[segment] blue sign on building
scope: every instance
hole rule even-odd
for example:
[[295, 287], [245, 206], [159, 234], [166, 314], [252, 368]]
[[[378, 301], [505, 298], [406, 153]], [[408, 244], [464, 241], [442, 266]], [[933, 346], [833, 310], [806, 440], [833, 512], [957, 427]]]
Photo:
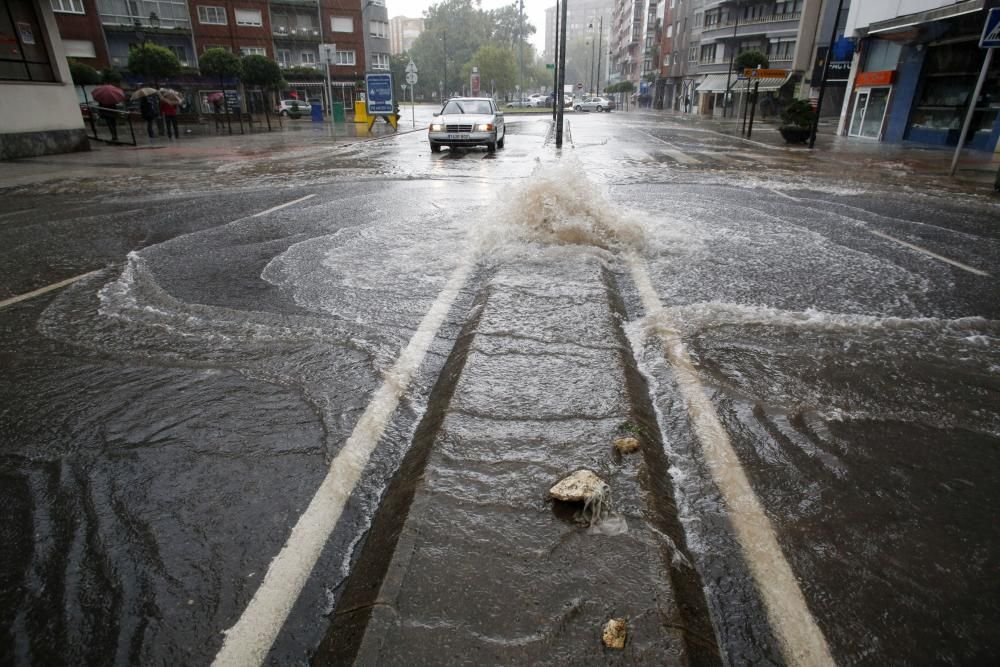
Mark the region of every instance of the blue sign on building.
[[391, 114], [395, 112], [394, 105], [392, 78], [391, 73], [366, 73], [367, 103], [367, 114], [374, 115]]
[[1000, 8], [994, 8], [989, 11], [980, 42], [980, 48], [993, 48], [1000, 47]]

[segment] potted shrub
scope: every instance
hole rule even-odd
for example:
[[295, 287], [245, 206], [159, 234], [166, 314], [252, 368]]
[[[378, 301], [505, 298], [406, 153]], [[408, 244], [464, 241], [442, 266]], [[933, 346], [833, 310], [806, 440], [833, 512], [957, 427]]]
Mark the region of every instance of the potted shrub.
[[782, 136], [788, 143], [805, 143], [809, 139], [815, 117], [815, 113], [807, 100], [795, 100], [785, 108], [781, 114], [782, 124], [778, 129]]

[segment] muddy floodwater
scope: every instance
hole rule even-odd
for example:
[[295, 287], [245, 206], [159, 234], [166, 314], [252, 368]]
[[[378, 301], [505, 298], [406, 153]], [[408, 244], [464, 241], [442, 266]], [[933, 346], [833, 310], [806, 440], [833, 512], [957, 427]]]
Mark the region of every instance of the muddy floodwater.
[[[975, 193], [930, 194], [905, 170], [850, 171], [799, 152], [755, 147], [693, 125], [621, 113], [573, 115], [562, 153], [553, 148], [547, 117], [510, 117], [505, 149], [431, 152], [421, 131], [362, 144], [321, 137], [300, 145], [256, 143], [240, 158], [217, 163], [194, 158], [170, 173], [140, 164], [133, 182], [67, 174], [1, 191], [2, 300], [78, 276], [70, 285], [0, 307], [0, 664], [921, 664], [987, 664], [1000, 659], [1000, 530], [995, 520], [1000, 462], [1000, 231], [1000, 204]], [[607, 483], [607, 503], [598, 514], [548, 497], [554, 483], [584, 468]], [[606, 648], [601, 629], [612, 618], [626, 619], [625, 648]], [[634, 436], [639, 450], [622, 454], [612, 443]]]

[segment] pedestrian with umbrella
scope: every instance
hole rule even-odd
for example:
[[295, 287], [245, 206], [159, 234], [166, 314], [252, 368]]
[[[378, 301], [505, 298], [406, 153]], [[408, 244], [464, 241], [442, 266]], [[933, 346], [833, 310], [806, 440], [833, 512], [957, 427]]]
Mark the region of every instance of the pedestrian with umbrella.
[[131, 95], [131, 100], [139, 100], [140, 104], [140, 113], [147, 124], [147, 130], [149, 138], [155, 139], [156, 135], [154, 122], [160, 117], [160, 98], [157, 90], [149, 87], [141, 87]]
[[223, 105], [225, 97], [222, 92], [215, 92], [208, 95], [207, 100], [212, 106], [215, 116], [215, 127], [217, 131], [224, 127], [224, 123], [222, 119], [223, 110]]
[[172, 138], [179, 139], [179, 131], [177, 121], [178, 106], [182, 103], [182, 97], [178, 92], [170, 89], [161, 88], [159, 92], [160, 99], [159, 108], [164, 120], [167, 137]]
[[117, 108], [125, 99], [125, 94], [123, 90], [116, 86], [108, 84], [104, 84], [96, 87], [92, 90], [91, 96], [100, 104], [98, 114], [106, 123], [109, 129], [112, 142], [118, 142], [117, 125], [117, 118], [118, 112]]

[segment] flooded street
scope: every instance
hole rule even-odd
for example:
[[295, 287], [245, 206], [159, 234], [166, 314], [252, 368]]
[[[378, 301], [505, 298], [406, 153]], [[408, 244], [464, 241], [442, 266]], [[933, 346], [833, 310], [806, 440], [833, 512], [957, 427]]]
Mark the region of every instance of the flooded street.
[[[430, 152], [423, 130], [358, 142], [307, 131], [201, 155], [176, 146], [156, 151], [166, 169], [134, 153], [101, 151], [104, 178], [72, 156], [51, 176], [52, 158], [24, 162], [32, 177], [0, 189], [0, 365], [0, 664], [922, 664], [988, 664], [1000, 660], [1000, 525], [996, 521], [1000, 459], [1000, 203], [863, 153], [816, 152], [736, 139], [684, 120], [616, 113], [570, 115], [563, 151], [555, 150], [548, 116], [509, 114], [505, 148]], [[548, 498], [550, 486], [579, 469], [593, 470], [608, 486], [607, 504], [599, 512]], [[629, 639], [623, 652], [603, 647], [600, 628], [611, 618], [627, 619]], [[635, 436], [639, 451], [621, 454], [612, 442]], [[16, 298], [69, 279], [73, 282], [22, 300]]]

